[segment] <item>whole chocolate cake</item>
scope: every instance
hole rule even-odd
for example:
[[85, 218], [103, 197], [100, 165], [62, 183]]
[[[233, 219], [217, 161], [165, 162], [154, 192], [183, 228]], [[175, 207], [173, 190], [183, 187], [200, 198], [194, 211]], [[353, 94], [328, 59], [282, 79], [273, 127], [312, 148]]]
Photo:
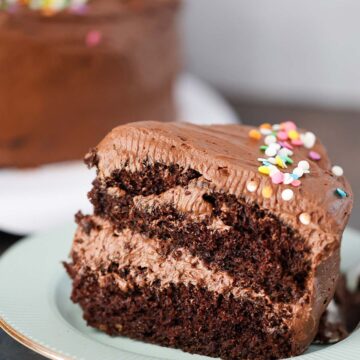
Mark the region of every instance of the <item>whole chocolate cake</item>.
[[274, 125], [265, 124], [258, 129], [237, 125], [198, 126], [178, 123], [140, 122], [116, 127], [102, 142], [86, 156], [86, 163], [97, 168], [97, 177], [89, 194], [94, 207], [94, 215], [77, 214], [78, 227], [71, 252], [72, 262], [65, 265], [73, 281], [72, 300], [81, 306], [88, 324], [112, 335], [121, 335], [190, 352], [228, 359], [278, 359], [302, 353], [315, 337], [321, 316], [333, 296], [339, 272], [339, 254], [341, 238], [352, 207], [352, 192], [339, 166], [331, 167], [324, 148], [313, 133], [300, 130], [291, 122]]
[[0, 166], [31, 166], [47, 163], [82, 158], [84, 153], [114, 127], [123, 122], [156, 119], [163, 121], [176, 120], [172, 90], [179, 68], [178, 41], [176, 29], [176, 17], [179, 6], [179, 0], [59, 0], [55, 1], [23, 0], [0, 0], [0, 117], [1, 121], [0, 142]]

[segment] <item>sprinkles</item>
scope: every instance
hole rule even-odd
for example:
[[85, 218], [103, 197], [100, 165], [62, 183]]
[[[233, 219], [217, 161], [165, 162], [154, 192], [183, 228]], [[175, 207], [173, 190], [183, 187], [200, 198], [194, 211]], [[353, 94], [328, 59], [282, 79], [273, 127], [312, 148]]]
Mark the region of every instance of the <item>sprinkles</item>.
[[310, 151], [308, 156], [309, 156], [310, 159], [315, 161], [319, 161], [321, 159], [321, 155], [318, 153], [314, 151]]
[[252, 181], [247, 182], [247, 185], [246, 186], [248, 191], [251, 192], [251, 193], [256, 191], [258, 187], [258, 183], [257, 182], [252, 180]]
[[346, 198], [348, 195], [344, 190], [340, 188], [336, 188], [335, 192], [337, 196], [338, 195], [341, 198]]
[[81, 15], [85, 12], [88, 0], [0, 0], [0, 10], [4, 10], [10, 12], [16, 12], [19, 8], [23, 7], [27, 7], [32, 10], [36, 11], [40, 11], [44, 16], [52, 16], [61, 11], [68, 10], [73, 13]]
[[309, 225], [311, 221], [311, 217], [309, 213], [304, 212], [299, 215], [299, 221], [304, 225]]
[[92, 30], [87, 33], [85, 42], [88, 47], [94, 47], [98, 45], [101, 42], [102, 36], [101, 32], [100, 32], [96, 30]]
[[[279, 124], [270, 125], [269, 123], [262, 124], [259, 128], [250, 130], [248, 134], [250, 138], [258, 141], [263, 139], [263, 143], [259, 145], [259, 151], [264, 155], [256, 160], [261, 163], [257, 170], [261, 175], [269, 176], [272, 184], [290, 186], [294, 188], [302, 186], [302, 178], [311, 173], [311, 166], [310, 162], [304, 159], [299, 161], [296, 166], [293, 157], [294, 153], [301, 147], [309, 150], [307, 157], [313, 161], [321, 161], [322, 155], [313, 149], [316, 143], [316, 137], [314, 133], [310, 132], [301, 132], [293, 121], [287, 121]], [[281, 191], [281, 197], [283, 201], [289, 201], [293, 199], [295, 195], [291, 188], [287, 188]], [[309, 214], [305, 212], [299, 215], [299, 220], [302, 224], [307, 225], [311, 223], [311, 218]], [[270, 198], [274, 191], [272, 187], [267, 185], [262, 189], [261, 193], [264, 198]], [[246, 187], [249, 192], [255, 192], [260, 184], [252, 180], [247, 183]], [[344, 171], [340, 166], [334, 165], [331, 170], [333, 175], [339, 177], [343, 175]], [[349, 196], [342, 188], [335, 188], [334, 193], [341, 198], [345, 198]], [[291, 171], [287, 168], [291, 166]]]
[[334, 175], [338, 177], [343, 176], [344, 172], [342, 168], [339, 166], [336, 165], [332, 167], [332, 172]]
[[269, 186], [265, 186], [262, 190], [262, 196], [265, 198], [269, 198], [271, 197], [273, 192], [271, 187]]
[[292, 200], [292, 199], [294, 196], [294, 192], [290, 189], [286, 189], [282, 191], [281, 196], [284, 201], [288, 201]]

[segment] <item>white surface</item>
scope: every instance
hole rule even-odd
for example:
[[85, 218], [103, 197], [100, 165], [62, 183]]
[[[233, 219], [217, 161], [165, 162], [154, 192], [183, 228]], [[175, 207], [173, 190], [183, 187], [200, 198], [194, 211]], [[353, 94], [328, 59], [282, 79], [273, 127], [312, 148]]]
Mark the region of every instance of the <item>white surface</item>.
[[252, 97], [315, 104], [323, 104], [327, 106], [352, 106], [360, 109], [360, 48], [359, 43], [360, 23], [359, 19], [360, 9], [360, 1], [356, 0], [279, 0], [275, 1], [261, 0], [187, 0], [184, 15], [185, 55], [190, 70], [230, 94]]
[[[82, 314], [80, 308], [69, 300], [71, 288], [70, 281], [66, 274], [61, 262], [67, 259], [74, 231], [74, 226], [67, 226], [43, 234], [35, 235], [16, 244], [0, 258], [0, 318], [19, 333], [31, 340], [58, 354], [58, 358], [96, 360], [145, 360], [149, 359], [190, 360], [209, 359], [201, 356], [187, 354], [180, 351], [147, 344], [120, 337], [110, 337], [87, 326], [82, 318]], [[329, 346], [311, 346], [306, 354], [295, 358], [303, 360], [351, 360], [360, 359], [360, 328], [349, 337], [340, 343]], [[360, 233], [348, 228], [344, 235], [342, 249], [342, 270], [346, 272], [354, 268], [360, 261]]]
[[[95, 172], [89, 170], [81, 161], [50, 165], [28, 170], [0, 170], [0, 230], [21, 234], [25, 234], [46, 229], [73, 219], [75, 213], [80, 209], [85, 212], [91, 209], [86, 194], [90, 190], [92, 181], [95, 177]], [[223, 123], [232, 123], [237, 121], [236, 115], [221, 97], [204, 83], [189, 75], [185, 75], [180, 78], [176, 91], [176, 98], [180, 119], [200, 124]]]

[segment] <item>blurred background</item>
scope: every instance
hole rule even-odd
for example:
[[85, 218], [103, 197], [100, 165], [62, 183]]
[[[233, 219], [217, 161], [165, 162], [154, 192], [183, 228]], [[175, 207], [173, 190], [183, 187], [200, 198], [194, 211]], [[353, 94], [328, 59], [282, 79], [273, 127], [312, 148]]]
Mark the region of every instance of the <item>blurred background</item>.
[[[253, 124], [260, 124], [268, 121], [276, 123], [284, 119], [292, 119], [301, 127], [310, 129], [320, 137], [327, 147], [332, 161], [344, 167], [345, 173], [353, 187], [356, 199], [360, 194], [360, 172], [355, 164], [354, 155], [360, 151], [359, 133], [360, 129], [360, 45], [358, 39], [360, 32], [360, 2], [353, 0], [316, 1], [306, 0], [302, 1], [282, 0], [273, 1], [259, 0], [252, 1], [242, 0], [187, 0], [181, 23], [183, 38], [186, 68], [192, 73], [207, 81], [227, 99], [244, 123]], [[359, 229], [360, 205], [355, 200], [354, 210], [350, 223]]]
[[[270, 1], [262, 0], [184, 0], [185, 5], [180, 18], [180, 24], [185, 70], [200, 79], [206, 86], [205, 92], [214, 102], [227, 101], [221, 105], [232, 120], [236, 118], [244, 123], [257, 125], [266, 122], [277, 123], [284, 120], [294, 120], [299, 127], [307, 128], [317, 134], [327, 147], [333, 163], [342, 166], [353, 188], [356, 199], [360, 194], [360, 172], [356, 165], [355, 154], [360, 151], [360, 46], [358, 36], [360, 32], [360, 2], [355, 0], [305, 0], [301, 1], [285, 0]], [[17, 344], [0, 331], [0, 360], [24, 359], [31, 360], [43, 358]], [[4, 229], [0, 234], [0, 254], [26, 233], [25, 229], [16, 234]], [[356, 201], [350, 223], [352, 227], [360, 229], [360, 204]], [[210, 112], [209, 118], [216, 119], [215, 110]], [[192, 94], [186, 87], [182, 92], [186, 94]], [[189, 113], [196, 113], [197, 105]], [[213, 108], [209, 101], [206, 107]], [[191, 95], [186, 100], [191, 102]]]

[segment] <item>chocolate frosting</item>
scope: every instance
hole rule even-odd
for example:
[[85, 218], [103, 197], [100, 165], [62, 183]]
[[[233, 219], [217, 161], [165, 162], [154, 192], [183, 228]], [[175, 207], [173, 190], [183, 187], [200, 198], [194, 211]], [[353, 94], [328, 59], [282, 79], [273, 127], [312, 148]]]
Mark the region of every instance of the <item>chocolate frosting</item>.
[[[0, 166], [31, 166], [44, 163], [82, 158], [83, 154], [115, 126], [124, 122], [156, 118], [162, 121], [175, 120], [175, 110], [172, 93], [173, 85], [180, 67], [176, 22], [179, 0], [157, 0], [153, 1], [135, 0], [126, 1], [110, 0], [94, 0], [89, 2], [87, 11], [82, 16], [65, 11], [46, 18], [40, 12], [23, 8], [13, 13], [0, 11], [0, 99], [1, 132], [0, 137]], [[97, 46], [87, 47], [85, 39], [90, 31], [97, 31], [102, 38]]]
[[[312, 269], [307, 284], [308, 290], [304, 297], [295, 303], [291, 329], [295, 332], [294, 351], [299, 352], [305, 350], [316, 334], [320, 317], [333, 295], [339, 271], [339, 251], [342, 233], [348, 220], [352, 205], [352, 194], [350, 186], [344, 177], [335, 177], [331, 172], [331, 165], [323, 146], [318, 139], [313, 149], [321, 155], [321, 161], [310, 161], [311, 173], [301, 177], [302, 185], [294, 190], [294, 198], [290, 201], [284, 201], [280, 193], [289, 186], [273, 184], [270, 178], [259, 173], [257, 158], [262, 156], [259, 150], [260, 142], [252, 139], [247, 135], [251, 127], [236, 125], [224, 125], [200, 126], [178, 123], [139, 122], [118, 127], [108, 134], [96, 149], [96, 155], [98, 171], [98, 178], [103, 179], [111, 175], [114, 170], [124, 168], [131, 171], [140, 170], [144, 160], [169, 164], [177, 164], [185, 169], [191, 168], [199, 172], [203, 178], [215, 191], [226, 192], [256, 203], [275, 214], [284, 222], [298, 231], [311, 248], [311, 257]], [[293, 155], [294, 165], [307, 158], [308, 150], [300, 146]], [[311, 222], [306, 226], [299, 221], [299, 215], [304, 212], [310, 214]], [[263, 198], [262, 191], [265, 186], [271, 187], [273, 194], [270, 198]], [[258, 186], [256, 192], [249, 192], [246, 186], [249, 181], [255, 181]], [[349, 196], [340, 199], [335, 193], [336, 188], [343, 188]]]

